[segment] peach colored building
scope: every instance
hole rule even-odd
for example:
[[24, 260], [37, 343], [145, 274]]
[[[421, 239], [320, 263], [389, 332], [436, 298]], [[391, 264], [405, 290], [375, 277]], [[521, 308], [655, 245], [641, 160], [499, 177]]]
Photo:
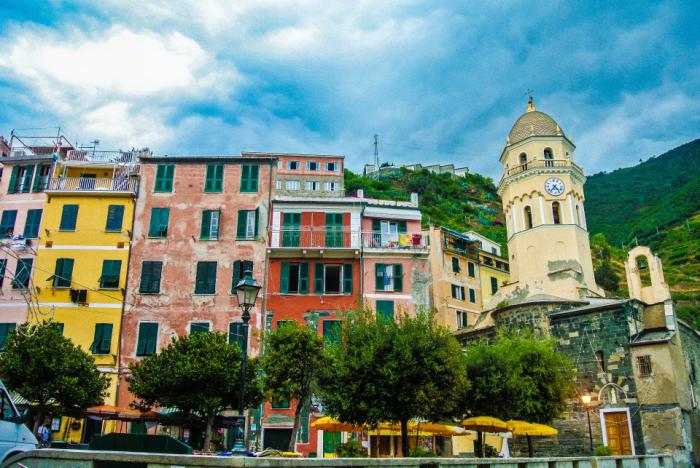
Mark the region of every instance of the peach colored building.
[[265, 157], [277, 157], [277, 174], [275, 180], [275, 194], [285, 196], [332, 197], [344, 197], [344, 156], [332, 155], [299, 154], [289, 153], [272, 153], [242, 152], [243, 157], [265, 156]]
[[61, 135], [51, 138], [23, 138], [13, 135], [10, 141], [2, 140], [2, 177], [0, 181], [0, 289], [0, 350], [4, 344], [8, 332], [28, 319], [29, 303], [33, 304], [31, 310], [38, 315], [37, 301], [31, 280], [35, 265], [35, 260], [46, 199], [44, 191], [53, 172], [56, 160], [61, 159], [72, 146]]
[[[140, 191], [135, 212], [133, 239], [121, 340], [121, 378], [118, 405], [126, 408], [132, 400], [125, 378], [130, 363], [161, 350], [173, 336], [206, 331], [228, 332], [230, 341], [241, 340], [241, 314], [233, 288], [245, 271], [250, 269], [254, 278], [262, 285], [265, 279], [265, 270], [268, 220], [276, 158], [266, 156], [183, 156], [179, 157], [153, 156], [142, 159]], [[259, 351], [259, 331], [262, 326], [262, 309], [265, 297], [261, 293], [258, 306], [251, 310], [248, 353], [255, 356]]]

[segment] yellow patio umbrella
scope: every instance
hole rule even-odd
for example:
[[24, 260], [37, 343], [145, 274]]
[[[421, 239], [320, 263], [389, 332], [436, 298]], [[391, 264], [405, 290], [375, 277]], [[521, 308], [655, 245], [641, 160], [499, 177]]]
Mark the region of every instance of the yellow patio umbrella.
[[429, 432], [434, 435], [445, 436], [456, 436], [469, 435], [466, 429], [453, 425], [425, 422], [412, 422], [408, 424], [410, 430], [414, 430], [417, 428], [421, 431]]
[[553, 436], [558, 434], [558, 430], [552, 427], [542, 424], [515, 420], [511, 420], [507, 422], [510, 432], [512, 432], [513, 436], [527, 436], [529, 456], [533, 457], [533, 451], [531, 437], [534, 436]]
[[477, 433], [482, 459], [484, 456], [484, 449], [483, 432], [497, 433], [504, 432], [510, 432], [507, 423], [497, 418], [488, 416], [478, 416], [467, 418], [461, 421], [460, 425], [465, 429], [478, 432]]
[[333, 418], [327, 416], [318, 419], [311, 424], [311, 427], [321, 430], [332, 432], [361, 432], [363, 427], [356, 426], [348, 423], [344, 423], [337, 420]]

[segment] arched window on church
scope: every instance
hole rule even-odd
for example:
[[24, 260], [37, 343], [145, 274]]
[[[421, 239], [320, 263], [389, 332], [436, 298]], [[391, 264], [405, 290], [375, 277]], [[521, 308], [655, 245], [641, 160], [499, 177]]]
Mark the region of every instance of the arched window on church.
[[553, 202], [552, 205], [552, 213], [553, 223], [556, 224], [561, 224], [561, 213], [560, 206], [559, 202]]
[[523, 171], [527, 170], [527, 157], [526, 153], [521, 153], [519, 156], [519, 162], [522, 168], [522, 172]]
[[577, 225], [582, 226], [580, 216], [580, 212], [579, 205], [576, 205], [575, 209], [576, 215], [576, 221]]
[[641, 287], [647, 287], [652, 285], [651, 278], [649, 266], [649, 262], [646, 256], [638, 256], [635, 260], [641, 283]]
[[543, 152], [546, 167], [552, 167], [554, 164], [554, 157], [553, 152], [551, 148], [545, 148]]
[[530, 207], [526, 206], [524, 209], [524, 213], [525, 227], [526, 229], [530, 229], [533, 227], [532, 216], [532, 212]]

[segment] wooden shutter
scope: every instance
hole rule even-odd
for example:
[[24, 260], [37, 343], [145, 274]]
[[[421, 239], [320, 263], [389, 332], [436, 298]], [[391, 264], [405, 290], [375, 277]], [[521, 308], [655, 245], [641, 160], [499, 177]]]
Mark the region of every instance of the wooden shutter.
[[210, 239], [211, 223], [211, 210], [204, 210], [202, 213], [201, 230], [200, 235], [200, 239], [206, 240]]
[[299, 287], [298, 294], [307, 294], [309, 291], [309, 263], [305, 262], [299, 263]]
[[208, 164], [206, 167], [205, 183], [204, 190], [206, 192], [214, 192], [214, 185], [215, 171], [216, 165]]
[[4, 283], [4, 279], [6, 270], [7, 263], [7, 259], [0, 259], [0, 289]]
[[166, 167], [165, 172], [164, 191], [172, 192], [173, 188], [174, 174], [175, 164], [167, 164]]
[[469, 290], [469, 298], [470, 302], [475, 303], [476, 301], [476, 297], [475, 290], [471, 288]]
[[104, 260], [103, 262], [102, 275], [100, 279], [100, 288], [118, 288], [119, 284], [121, 265], [121, 260]]
[[92, 349], [92, 354], [109, 354], [111, 347], [111, 341], [113, 325], [108, 323], [104, 323], [100, 324], [98, 323], [95, 327], [95, 334]]
[[64, 205], [62, 209], [62, 213], [59, 230], [64, 230], [71, 231], [76, 229], [78, 211], [79, 207], [78, 205]]
[[471, 262], [468, 262], [468, 275], [471, 277], [475, 277], [475, 264]]
[[377, 263], [375, 266], [375, 291], [384, 291], [384, 278], [386, 273], [385, 270], [385, 264]]
[[136, 354], [138, 356], [142, 356], [151, 355], [155, 353], [157, 341], [158, 325], [157, 323], [139, 323], [139, 333]]
[[347, 263], [343, 265], [343, 294], [353, 294], [353, 267], [352, 263]]
[[257, 192], [258, 190], [258, 184], [259, 166], [257, 165], [252, 165], [251, 167], [250, 165], [249, 187], [249, 191], [252, 192]]
[[241, 350], [243, 348], [244, 342], [244, 338], [246, 338], [247, 327], [245, 327], [243, 323], [239, 322], [234, 322], [229, 324], [229, 329], [228, 344], [237, 344]]
[[281, 264], [280, 290], [281, 293], [285, 294], [289, 292], [289, 263], [285, 262]]
[[254, 237], [256, 238], [258, 237], [259, 227], [259, 208], [256, 208], [255, 213], [255, 220]]
[[247, 192], [251, 190], [249, 190], [250, 170], [250, 166], [248, 165], [242, 165], [241, 176], [240, 191], [243, 192]]
[[376, 303], [376, 310], [378, 318], [389, 321], [393, 321], [394, 315], [394, 302], [390, 300], [378, 300]]
[[14, 228], [17, 214], [17, 210], [6, 210], [2, 212], [2, 217], [0, 220], [0, 238], [7, 238], [11, 237], [14, 233]]
[[217, 192], [223, 192], [223, 183], [224, 165], [220, 164], [215, 166], [215, 172], [214, 185], [213, 189]]
[[460, 295], [461, 300], [465, 300], [466, 298], [465, 292], [465, 288], [462, 286], [460, 286], [461, 296]]
[[41, 165], [37, 165], [35, 171], [34, 176], [34, 180], [32, 190], [34, 192], [38, 192], [42, 191], [41, 182], [42, 177], [41, 176], [42, 168], [46, 166]]
[[124, 205], [109, 205], [108, 209], [106, 227], [106, 231], [118, 232], [122, 230], [123, 217], [124, 211]]
[[53, 279], [53, 286], [56, 287], [66, 287], [66, 288], [71, 286], [72, 274], [74, 263], [74, 259], [64, 258], [60, 258], [56, 260], [56, 264], [55, 271]]
[[8, 193], [16, 193], [17, 179], [20, 168], [20, 166], [14, 166], [11, 173], [9, 185], [8, 189]]
[[324, 265], [321, 263], [314, 263], [314, 294], [324, 294]]
[[398, 233], [406, 233], [407, 231], [407, 225], [406, 221], [398, 221], [397, 225], [398, 231]]
[[41, 209], [32, 209], [27, 211], [27, 217], [25, 225], [24, 234], [24, 238], [34, 238], [38, 237], [39, 229], [43, 212]]
[[231, 292], [235, 294], [235, 288], [237, 284], [240, 280], [242, 276], [242, 263], [239, 259], [233, 262], [232, 271], [232, 285]]
[[399, 292], [403, 291], [403, 271], [402, 264], [393, 264], [394, 291]]
[[375, 233], [377, 233], [381, 232], [381, 220], [377, 219], [373, 219], [372, 222], [372, 231]]

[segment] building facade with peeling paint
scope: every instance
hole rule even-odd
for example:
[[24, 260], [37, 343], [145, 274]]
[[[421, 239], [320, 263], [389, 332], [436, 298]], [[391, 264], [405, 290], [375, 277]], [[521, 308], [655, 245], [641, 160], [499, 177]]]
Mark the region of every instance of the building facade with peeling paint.
[[[231, 342], [242, 340], [241, 313], [233, 288], [248, 269], [259, 284], [263, 284], [266, 268], [267, 229], [276, 161], [274, 157], [250, 155], [246, 156], [147, 157], [141, 159], [141, 185], [135, 215], [132, 253], [128, 275], [128, 286], [121, 339], [119, 406], [126, 407], [133, 401], [125, 379], [129, 363], [158, 352], [174, 337], [198, 332], [215, 331], [227, 333]], [[250, 355], [257, 355], [260, 348], [260, 334], [265, 296], [261, 294], [251, 313], [248, 341]]]
[[[428, 285], [430, 281], [427, 242], [420, 229], [420, 214], [415, 194], [409, 202], [366, 199], [361, 192], [355, 197], [322, 197], [278, 195], [274, 197], [269, 233], [266, 316], [268, 325], [272, 330], [290, 320], [305, 324], [328, 340], [336, 340], [345, 312], [356, 309], [364, 303], [385, 317], [394, 317], [401, 313], [415, 314], [417, 309], [429, 307]], [[273, 402], [269, 401], [264, 404], [259, 441], [260, 447], [287, 448], [291, 434], [294, 416], [294, 403], [289, 401]], [[306, 455], [314, 454], [319, 457], [332, 453], [339, 440], [340, 433], [326, 433], [311, 428], [310, 424], [324, 413], [319, 403], [314, 401], [309, 407], [302, 410], [301, 426], [296, 444], [296, 450]]]
[[[119, 342], [131, 238], [134, 206], [139, 187], [139, 172], [138, 159], [149, 151], [105, 151], [69, 150], [64, 158], [57, 163], [55, 170], [45, 189], [47, 199], [32, 277], [39, 311], [30, 321], [35, 323], [49, 319], [61, 325], [63, 335], [94, 357], [97, 368], [109, 377], [109, 383], [105, 404], [116, 405], [119, 362]], [[92, 436], [113, 429], [113, 422], [102, 423], [88, 418], [82, 420], [63, 417], [59, 432], [61, 439], [73, 442], [88, 442]]]
[[[608, 298], [595, 283], [584, 211], [583, 168], [574, 163], [573, 143], [549, 115], [536, 111], [531, 101], [526, 112], [515, 122], [501, 156], [504, 172], [499, 188], [507, 218], [511, 281], [492, 298], [491, 308], [480, 315], [474, 325], [454, 333], [465, 346], [474, 340], [493, 337], [498, 329], [533, 329], [556, 340], [558, 349], [570, 359], [575, 366], [577, 392], [564, 413], [552, 423], [559, 431], [557, 438], [539, 438], [534, 441], [535, 451], [552, 456], [590, 455], [591, 446], [608, 445], [616, 455], [627, 455], [668, 452], [681, 467], [700, 462], [700, 418], [699, 403], [700, 334], [677, 317], [668, 286], [664, 280], [661, 260], [646, 247], [639, 246], [630, 251], [625, 265], [630, 298]], [[523, 454], [525, 446], [516, 439], [511, 449], [515, 455]], [[591, 421], [591, 443], [589, 439], [588, 417]], [[584, 403], [583, 394], [590, 397], [590, 403]]]

